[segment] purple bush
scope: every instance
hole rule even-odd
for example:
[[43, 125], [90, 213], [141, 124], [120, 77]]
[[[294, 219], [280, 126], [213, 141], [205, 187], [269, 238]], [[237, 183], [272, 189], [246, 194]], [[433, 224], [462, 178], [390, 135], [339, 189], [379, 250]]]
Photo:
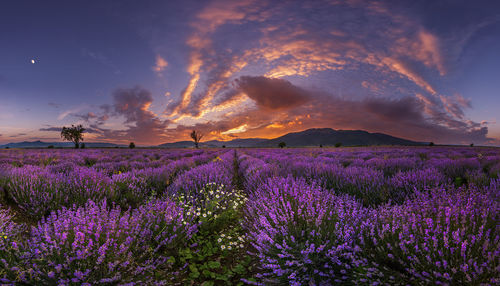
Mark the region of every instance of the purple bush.
[[13, 217], [11, 213], [0, 205], [0, 283], [12, 283], [16, 277], [21, 261], [20, 257], [19, 242], [23, 229], [22, 225], [19, 225], [13, 222]]
[[0, 150], [0, 285], [92, 285], [96, 284], [129, 285], [195, 285], [200, 284], [217, 285], [224, 281], [235, 284], [243, 282], [268, 285], [500, 285], [500, 152], [498, 148], [416, 147], [362, 147], [351, 148], [229, 149], [176, 150], [168, 149]]
[[80, 284], [147, 283], [152, 283], [152, 279], [158, 279], [155, 274], [160, 273], [160, 279], [166, 282], [181, 274], [173, 267], [175, 254], [181, 247], [187, 247], [186, 241], [196, 232], [196, 225], [190, 224], [190, 218], [185, 216], [182, 210], [169, 201], [155, 201], [147, 204], [134, 211], [121, 212], [119, 208], [107, 206], [105, 202], [99, 204], [89, 201], [84, 207], [68, 209], [64, 208], [41, 220], [37, 226], [32, 229], [30, 237], [26, 245], [26, 252], [24, 257], [28, 269], [21, 273], [20, 280], [28, 283], [41, 284]]
[[496, 284], [500, 282], [500, 217], [499, 189], [497, 181], [484, 191], [476, 188], [454, 190], [438, 189], [422, 194], [415, 199], [407, 202], [401, 206], [385, 207], [376, 210], [372, 216], [373, 224], [366, 224], [361, 254], [369, 261], [368, 280], [372, 282], [393, 284], [398, 281], [403, 284], [462, 285]]
[[217, 157], [210, 162], [193, 168], [179, 175], [173, 183], [169, 186], [168, 190], [170, 194], [176, 194], [181, 193], [186, 194], [194, 194], [199, 190], [209, 183], [214, 183], [219, 185], [223, 185], [227, 188], [230, 188], [233, 180], [233, 163], [234, 157], [232, 152], [228, 152], [223, 155]]
[[442, 186], [451, 184], [451, 181], [437, 170], [432, 168], [426, 168], [428, 169], [405, 171], [407, 172], [399, 172], [389, 179], [388, 186], [390, 189], [390, 200], [400, 203], [412, 196], [417, 192], [422, 192]]
[[76, 168], [71, 172], [66, 174], [60, 173], [53, 173], [44, 168], [32, 166], [26, 166], [22, 168], [12, 168], [9, 174], [9, 179], [6, 185], [6, 190], [8, 197], [14, 201], [26, 214], [35, 218], [39, 218], [47, 214], [64, 206], [81, 205], [85, 204], [89, 199], [99, 201], [110, 196], [109, 190], [110, 180], [107, 176], [96, 172], [88, 168]]
[[252, 244], [260, 263], [260, 270], [258, 276], [265, 283], [280, 283], [292, 285], [324, 285], [338, 283], [349, 280], [355, 267], [360, 267], [362, 262], [356, 259], [356, 254], [360, 249], [355, 240], [365, 213], [359, 204], [349, 198], [336, 196], [324, 191], [316, 185], [309, 185], [302, 179], [297, 179], [289, 178], [273, 178], [249, 199], [246, 213], [247, 219], [245, 225], [249, 234], [253, 239]]

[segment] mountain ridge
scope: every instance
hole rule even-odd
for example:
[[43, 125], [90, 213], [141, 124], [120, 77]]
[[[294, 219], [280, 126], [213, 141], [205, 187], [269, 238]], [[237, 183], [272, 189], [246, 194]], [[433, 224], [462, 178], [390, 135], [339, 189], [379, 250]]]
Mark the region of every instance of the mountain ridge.
[[[200, 142], [200, 147], [211, 148], [219, 148], [224, 146], [229, 148], [242, 147], [277, 147], [280, 142], [285, 142], [287, 147], [318, 147], [321, 145], [325, 147], [332, 146], [340, 142], [342, 146], [361, 146], [384, 145], [422, 145], [426, 143], [418, 142], [397, 137], [382, 133], [372, 133], [362, 130], [337, 130], [330, 128], [312, 128], [306, 130], [288, 133], [279, 137], [270, 139], [258, 138], [239, 138], [227, 141], [212, 140], [208, 141]], [[45, 142], [39, 140], [31, 142], [27, 141], [19, 142], [0, 145], [0, 148], [45, 148], [51, 145], [55, 147], [72, 147], [74, 143], [68, 142]], [[172, 148], [190, 148], [194, 145], [192, 141], [177, 141], [179, 142], [165, 143], [149, 147]], [[110, 143], [87, 142], [85, 147], [96, 148], [101, 148], [126, 147], [126, 145]]]

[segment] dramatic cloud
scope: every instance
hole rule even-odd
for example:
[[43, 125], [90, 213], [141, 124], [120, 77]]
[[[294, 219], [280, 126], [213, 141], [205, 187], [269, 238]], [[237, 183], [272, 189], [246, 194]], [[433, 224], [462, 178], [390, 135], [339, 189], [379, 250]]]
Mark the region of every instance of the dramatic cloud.
[[244, 76], [236, 80], [239, 89], [256, 102], [259, 107], [270, 110], [288, 108], [294, 107], [306, 103], [309, 99], [305, 91], [300, 88], [293, 85], [288, 81], [281, 79], [266, 78], [262, 76], [256, 77]]
[[[170, 37], [152, 47], [155, 62], [153, 68], [150, 56], [145, 68], [151, 76], [151, 68], [157, 75], [158, 86], [168, 84], [168, 93], [164, 90], [154, 95], [148, 90], [141, 87], [118, 89], [96, 108], [89, 106], [80, 106], [60, 111], [59, 121], [73, 117], [86, 124], [94, 131], [95, 140], [102, 140], [150, 144], [189, 139], [188, 134], [192, 129], [203, 130], [206, 139], [227, 139], [239, 137], [271, 137], [315, 127], [329, 127], [339, 129], [363, 129], [368, 131], [381, 132], [410, 139], [440, 143], [490, 143], [487, 123], [469, 118], [474, 99], [465, 98], [451, 83], [456, 75], [454, 68], [466, 43], [478, 29], [498, 20], [494, 18], [477, 23], [467, 23], [466, 36], [447, 32], [455, 30], [456, 18], [448, 30], [432, 25], [432, 21], [413, 11], [424, 4], [417, 3], [411, 7], [397, 1], [356, 0], [342, 1], [279, 1], [247, 0], [241, 1], [221, 0], [197, 3], [196, 7], [183, 14], [176, 39], [183, 52], [171, 56]], [[82, 50], [83, 55], [109, 66], [114, 65], [101, 53]], [[161, 38], [161, 28], [154, 32]], [[169, 62], [160, 55], [168, 55]], [[170, 28], [163, 35], [169, 35]]]
[[[403, 78], [422, 90], [433, 95], [439, 94], [436, 88], [425, 79], [420, 67], [436, 70], [439, 75], [446, 74], [446, 62], [442, 56], [440, 39], [402, 11], [393, 11], [386, 4], [376, 1], [319, 2], [314, 5], [307, 3], [275, 3], [271, 5], [263, 1], [213, 1], [206, 5], [194, 18], [191, 24], [193, 31], [185, 43], [191, 50], [187, 70], [190, 77], [179, 98], [170, 103], [165, 112], [171, 116], [193, 116], [198, 119], [228, 99], [232, 99], [229, 83], [247, 67], [258, 66], [260, 73], [268, 77], [277, 78], [288, 76], [297, 76], [308, 77], [320, 72], [358, 69], [362, 67], [367, 75], [367, 79], [384, 73], [387, 79], [383, 85], [397, 85]], [[225, 28], [224, 39], [235, 40], [220, 47], [216, 41], [222, 36], [217, 31]], [[251, 38], [241, 38], [241, 32], [247, 28], [254, 31]], [[257, 98], [249, 97], [261, 104], [266, 97], [253, 93]], [[364, 21], [360, 24], [352, 19], [363, 16]], [[315, 17], [315, 22], [302, 15], [306, 13]], [[277, 104], [277, 100], [270, 98], [267, 103]], [[238, 49], [227, 49], [237, 43]], [[382, 86], [377, 92], [382, 94]], [[397, 27], [386, 23], [395, 23]], [[238, 27], [233, 30], [228, 27]]]
[[[359, 100], [349, 99], [324, 92], [308, 91], [293, 85], [289, 82], [281, 79], [274, 79], [262, 77], [242, 77], [236, 81], [236, 88], [244, 90], [257, 104], [256, 108], [238, 114], [229, 119], [220, 121], [210, 127], [212, 131], [219, 131], [214, 127], [226, 127], [220, 134], [238, 134], [242, 136], [263, 136], [304, 129], [314, 127], [330, 127], [341, 126], [345, 129], [361, 129], [388, 133], [393, 135], [415, 140], [445, 142], [450, 141], [463, 143], [471, 142], [484, 143], [492, 141], [487, 136], [487, 128], [469, 120], [460, 120], [464, 113], [463, 108], [469, 108], [468, 101], [459, 96], [447, 97], [445, 102], [427, 103], [417, 97], [407, 96], [401, 98], [371, 97]], [[432, 113], [427, 111], [431, 103]], [[268, 112], [274, 110], [279, 112]]]
[[[159, 119], [157, 115], [149, 109], [153, 101], [151, 92], [138, 86], [133, 88], [125, 88], [114, 90], [112, 97], [114, 102], [110, 105], [102, 105], [100, 115], [92, 112], [77, 116], [89, 122], [90, 126], [89, 130], [93, 130], [98, 135], [94, 138], [110, 141], [117, 141], [121, 142], [132, 141], [143, 143], [157, 142], [165, 139], [165, 130], [169, 121]], [[108, 128], [104, 126], [110, 119], [124, 119], [123, 123], [126, 129], [116, 129]]]
[[102, 138], [122, 140], [135, 140], [139, 142], [157, 142], [158, 138], [166, 142], [187, 139], [190, 130], [195, 129], [203, 131], [206, 135], [206, 139], [229, 139], [241, 137], [274, 137], [289, 132], [302, 130], [315, 127], [335, 127], [340, 126], [344, 129], [360, 129], [376, 132], [381, 132], [413, 140], [443, 142], [469, 143], [474, 142], [478, 144], [493, 142], [487, 135], [488, 129], [481, 124], [464, 118], [464, 108], [470, 108], [470, 103], [461, 96], [443, 97], [430, 95], [426, 96], [382, 97], [370, 97], [359, 99], [352, 99], [316, 90], [310, 90], [299, 87], [286, 80], [274, 78], [243, 76], [234, 81], [228, 94], [233, 95], [240, 94], [252, 100], [255, 104], [239, 111], [227, 113], [223, 117], [201, 123], [182, 124], [159, 120], [159, 116], [147, 109], [152, 102], [151, 94], [146, 90], [139, 88], [117, 90], [113, 96], [114, 101], [113, 105], [101, 108], [114, 116], [125, 117], [126, 130], [111, 130], [100, 127], [96, 124], [90, 126], [97, 130]]

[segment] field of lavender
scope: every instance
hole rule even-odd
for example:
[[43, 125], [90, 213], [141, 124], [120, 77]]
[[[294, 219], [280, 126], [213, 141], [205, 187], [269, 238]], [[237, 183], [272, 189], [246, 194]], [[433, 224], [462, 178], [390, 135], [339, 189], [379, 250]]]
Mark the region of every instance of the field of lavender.
[[0, 150], [0, 282], [4, 284], [53, 285], [318, 285], [499, 285], [500, 278], [500, 149], [489, 148], [429, 147], [380, 147], [374, 148], [265, 149], [149, 150], [98, 149], [76, 150]]

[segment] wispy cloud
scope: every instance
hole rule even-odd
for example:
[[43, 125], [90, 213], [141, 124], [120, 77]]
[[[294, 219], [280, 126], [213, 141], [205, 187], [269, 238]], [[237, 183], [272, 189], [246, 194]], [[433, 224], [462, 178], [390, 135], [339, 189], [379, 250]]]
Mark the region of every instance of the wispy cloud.
[[57, 118], [58, 120], [62, 120], [66, 118], [67, 116], [77, 114], [89, 106], [85, 105], [87, 104], [84, 104], [71, 109], [66, 110], [60, 113]]
[[157, 75], [161, 76], [162, 74], [162, 73], [168, 65], [168, 63], [164, 58], [157, 54], [155, 64], [152, 69], [157, 73]]

